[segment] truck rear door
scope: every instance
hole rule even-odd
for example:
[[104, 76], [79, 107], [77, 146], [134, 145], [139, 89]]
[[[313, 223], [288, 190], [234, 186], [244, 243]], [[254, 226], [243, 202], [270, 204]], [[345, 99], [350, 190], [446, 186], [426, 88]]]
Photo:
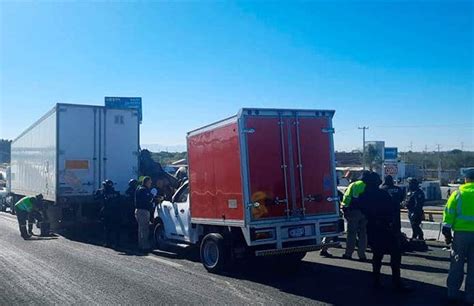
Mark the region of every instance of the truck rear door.
[[245, 115], [243, 120], [247, 159], [248, 184], [249, 196], [248, 202], [252, 204], [251, 215], [253, 220], [262, 219], [300, 217], [315, 215], [336, 213], [336, 206], [333, 200], [336, 192], [335, 186], [331, 126], [332, 112], [262, 111]]
[[122, 193], [127, 189], [129, 180], [137, 177], [138, 169], [139, 124], [138, 112], [134, 110], [126, 110], [105, 108], [104, 113], [104, 129], [102, 150], [103, 156], [103, 179], [110, 179], [114, 182], [114, 186], [116, 190]]
[[96, 108], [64, 105], [58, 105], [58, 152], [59, 196], [74, 196], [91, 195], [98, 185], [96, 169], [96, 129], [98, 125], [98, 116]]

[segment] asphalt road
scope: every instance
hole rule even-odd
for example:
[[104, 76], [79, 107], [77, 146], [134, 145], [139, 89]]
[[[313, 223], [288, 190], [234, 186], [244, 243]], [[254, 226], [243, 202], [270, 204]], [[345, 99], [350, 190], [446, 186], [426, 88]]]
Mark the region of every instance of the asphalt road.
[[[371, 286], [370, 264], [336, 258], [332, 259], [321, 258], [317, 252], [308, 253], [301, 267], [294, 269], [258, 262], [241, 264], [225, 275], [216, 275], [208, 273], [197, 260], [195, 252], [190, 250], [176, 253], [155, 252], [146, 256], [140, 256], [132, 252], [108, 249], [94, 244], [71, 240], [62, 236], [25, 241], [20, 238], [15, 217], [8, 214], [0, 213], [0, 305], [23, 304], [159, 304], [300, 304], [371, 305], [438, 305], [445, 292], [444, 286], [449, 263], [448, 252], [443, 250], [441, 244], [431, 243], [429, 252], [404, 255], [402, 276], [406, 279], [406, 283], [414, 288], [415, 292], [399, 296], [391, 290], [390, 277], [384, 277], [385, 288], [378, 292], [374, 291]], [[342, 255], [342, 249], [332, 249], [333, 254]], [[386, 264], [382, 271], [389, 274], [390, 270]]]

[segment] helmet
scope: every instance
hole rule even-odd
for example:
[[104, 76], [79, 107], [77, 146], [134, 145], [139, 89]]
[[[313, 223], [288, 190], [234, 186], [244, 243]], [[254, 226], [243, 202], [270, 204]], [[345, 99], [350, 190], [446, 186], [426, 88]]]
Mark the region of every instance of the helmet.
[[113, 187], [114, 184], [113, 181], [112, 181], [108, 179], [104, 181], [103, 180], [102, 184], [104, 188], [109, 188]]
[[135, 179], [130, 179], [128, 185], [130, 187], [136, 187], [138, 185], [138, 181]]
[[389, 185], [393, 185], [394, 183], [393, 177], [390, 175], [386, 175], [388, 176], [385, 176], [384, 180], [384, 184]]
[[417, 179], [412, 177], [409, 177], [407, 180], [408, 183], [414, 185], [418, 185], [419, 183]]
[[371, 179], [371, 171], [365, 170], [364, 170], [361, 175], [361, 178], [360, 179], [365, 182]]

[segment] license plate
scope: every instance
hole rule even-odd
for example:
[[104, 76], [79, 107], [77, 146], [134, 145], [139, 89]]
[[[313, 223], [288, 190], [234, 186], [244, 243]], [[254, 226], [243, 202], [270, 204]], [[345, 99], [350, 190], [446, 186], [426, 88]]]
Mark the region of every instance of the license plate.
[[289, 235], [291, 238], [295, 238], [304, 236], [305, 234], [305, 228], [303, 227], [298, 227], [296, 228], [291, 228], [287, 231], [289, 231]]

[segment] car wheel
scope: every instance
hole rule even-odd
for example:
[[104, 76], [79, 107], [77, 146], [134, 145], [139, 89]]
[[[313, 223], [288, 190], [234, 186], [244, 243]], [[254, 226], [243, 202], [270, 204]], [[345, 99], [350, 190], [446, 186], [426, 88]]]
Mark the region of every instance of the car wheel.
[[155, 246], [158, 249], [164, 250], [166, 245], [165, 240], [166, 242], [165, 230], [163, 225], [161, 221], [159, 220], [155, 225], [153, 234]]
[[201, 243], [200, 249], [200, 253], [201, 261], [206, 270], [212, 273], [217, 273], [223, 270], [228, 259], [228, 251], [224, 244], [224, 239], [222, 235], [217, 233], [211, 233], [206, 235], [203, 239]]

